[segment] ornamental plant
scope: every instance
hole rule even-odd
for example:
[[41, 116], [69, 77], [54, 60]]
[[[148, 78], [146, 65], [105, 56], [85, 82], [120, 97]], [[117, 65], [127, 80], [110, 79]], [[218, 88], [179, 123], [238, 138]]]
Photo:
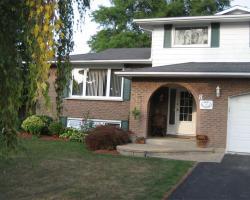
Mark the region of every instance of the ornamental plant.
[[25, 131], [32, 134], [37, 135], [39, 136], [42, 132], [42, 131], [46, 126], [45, 122], [38, 116], [34, 115], [33, 115], [29, 117], [24, 120], [21, 126]]

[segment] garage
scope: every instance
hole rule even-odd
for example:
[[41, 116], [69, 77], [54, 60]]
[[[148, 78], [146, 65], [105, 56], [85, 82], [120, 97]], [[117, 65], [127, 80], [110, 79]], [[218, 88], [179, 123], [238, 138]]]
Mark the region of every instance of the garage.
[[246, 94], [242, 95], [229, 98], [228, 121], [228, 127], [227, 146], [227, 152], [238, 153], [250, 153], [250, 94]]

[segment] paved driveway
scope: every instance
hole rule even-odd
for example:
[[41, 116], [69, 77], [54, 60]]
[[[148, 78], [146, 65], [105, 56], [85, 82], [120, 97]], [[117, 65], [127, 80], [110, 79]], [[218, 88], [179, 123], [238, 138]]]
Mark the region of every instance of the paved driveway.
[[250, 198], [250, 156], [234, 155], [225, 155], [225, 156], [221, 163], [199, 163], [198, 165], [187, 179], [173, 192], [169, 198], [171, 200], [242, 200], [240, 199], [249, 200]]

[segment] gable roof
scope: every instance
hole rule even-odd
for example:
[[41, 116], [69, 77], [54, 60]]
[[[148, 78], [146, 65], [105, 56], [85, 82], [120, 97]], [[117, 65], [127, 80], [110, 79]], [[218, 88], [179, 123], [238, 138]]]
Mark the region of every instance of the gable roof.
[[162, 66], [156, 67], [150, 67], [138, 69], [132, 69], [115, 73], [118, 75], [126, 77], [240, 77], [245, 78], [250, 76], [250, 62], [206, 62], [208, 63], [202, 62], [192, 62], [188, 63], [185, 63], [169, 65]]
[[84, 54], [70, 55], [70, 61], [73, 63], [151, 63], [151, 49], [149, 48], [111, 48], [98, 53], [90, 53]]
[[234, 6], [230, 8], [220, 12], [219, 12], [214, 15], [220, 15], [235, 14], [250, 14], [250, 10], [249, 8], [237, 5], [235, 6]]

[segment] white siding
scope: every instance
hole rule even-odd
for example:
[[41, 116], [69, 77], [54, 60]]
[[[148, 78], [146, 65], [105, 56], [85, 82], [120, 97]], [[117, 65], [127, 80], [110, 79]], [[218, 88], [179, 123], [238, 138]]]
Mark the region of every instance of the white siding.
[[249, 25], [248, 21], [243, 23], [222, 23], [220, 29], [220, 48], [212, 48], [208, 47], [200, 48], [192, 47], [194, 48], [179, 48], [175, 47], [171, 48], [163, 48], [164, 34], [164, 30], [163, 26], [159, 27], [155, 27], [152, 34], [152, 54], [153, 66], [158, 66], [178, 63], [193, 62], [250, 62], [250, 42], [249, 40], [250, 36]]

